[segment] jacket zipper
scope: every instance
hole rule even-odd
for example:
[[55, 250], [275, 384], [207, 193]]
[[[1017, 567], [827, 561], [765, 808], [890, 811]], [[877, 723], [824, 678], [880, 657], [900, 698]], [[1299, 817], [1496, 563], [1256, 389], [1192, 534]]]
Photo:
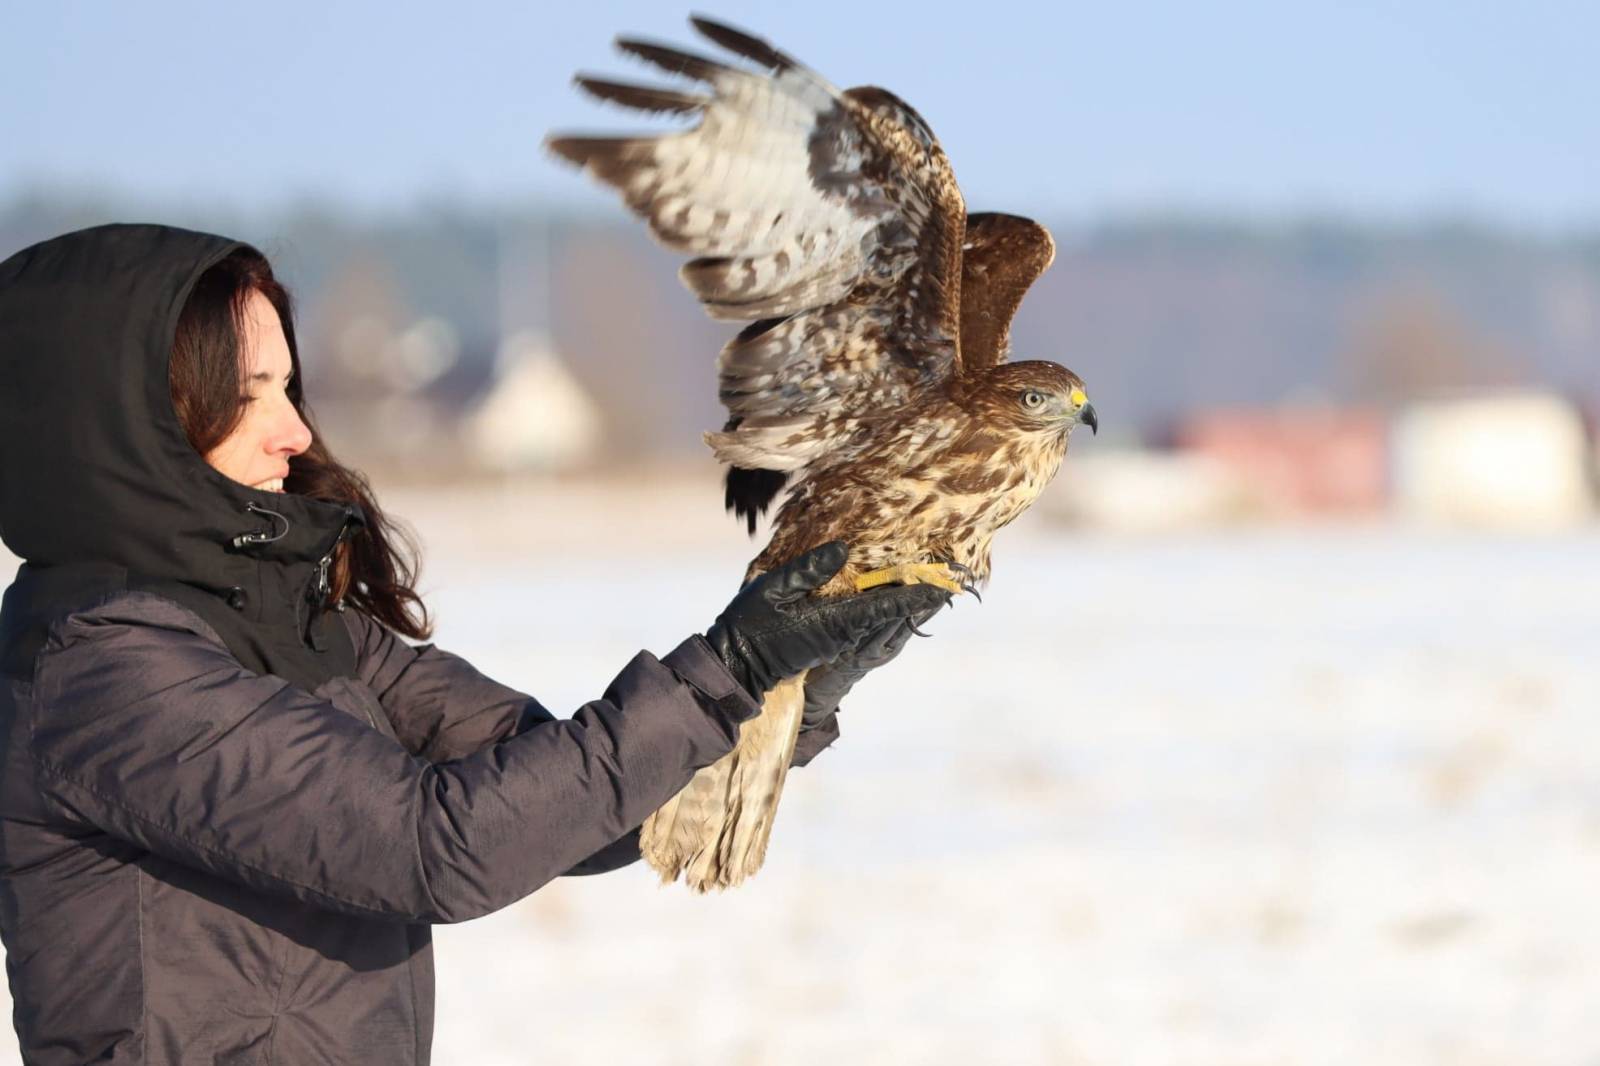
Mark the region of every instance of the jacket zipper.
[[[324, 650], [314, 637], [314, 627], [326, 605], [327, 598], [332, 590], [328, 575], [334, 555], [349, 533], [354, 511], [346, 506], [344, 519], [332, 544], [324, 555], [317, 561], [305, 597], [309, 607], [304, 638], [305, 642], [316, 651]], [[334, 606], [336, 610], [343, 610], [342, 601]]]

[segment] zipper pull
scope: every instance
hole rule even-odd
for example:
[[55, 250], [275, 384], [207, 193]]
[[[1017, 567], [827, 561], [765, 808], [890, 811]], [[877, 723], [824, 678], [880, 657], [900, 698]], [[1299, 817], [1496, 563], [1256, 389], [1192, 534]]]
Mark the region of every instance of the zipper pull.
[[315, 605], [319, 606], [323, 604], [331, 590], [328, 574], [332, 559], [332, 551], [327, 555], [321, 558], [316, 565], [315, 579], [308, 593], [308, 599]]
[[314, 581], [308, 591], [308, 599], [319, 608], [324, 604], [331, 590], [328, 573], [337, 550], [349, 535], [355, 515], [355, 509], [347, 505], [344, 507], [345, 516], [333, 543], [324, 556], [319, 559], [316, 565]]
[[[327, 599], [331, 592], [329, 570], [339, 547], [343, 543], [350, 531], [355, 513], [353, 508], [346, 506], [344, 520], [333, 543], [315, 565], [313, 580], [307, 588], [306, 598], [308, 605], [303, 635], [306, 644], [318, 652], [327, 650], [318, 631], [320, 618], [327, 605]], [[343, 599], [334, 609], [343, 610]]]

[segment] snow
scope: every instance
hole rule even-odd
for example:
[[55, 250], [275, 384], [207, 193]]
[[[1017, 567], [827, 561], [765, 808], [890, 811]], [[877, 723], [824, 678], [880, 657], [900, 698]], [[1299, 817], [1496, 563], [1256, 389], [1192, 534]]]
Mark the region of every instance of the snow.
[[[1600, 736], [1600, 533], [1491, 535], [1374, 527], [1221, 531], [1127, 538], [1059, 530], [1026, 519], [998, 538], [995, 580], [981, 605], [966, 600], [847, 700], [840, 743], [791, 777], [766, 869], [744, 888], [709, 898], [658, 885], [644, 867], [557, 882], [491, 918], [437, 930], [438, 1008], [434, 1061], [442, 1066], [522, 1066], [525, 1062], [1007, 1064], [1579, 1064], [1600, 1056], [1592, 1006], [1600, 1001], [1600, 778], [1591, 769]], [[405, 493], [388, 502], [415, 521], [430, 550], [424, 586], [440, 618], [438, 641], [565, 714], [595, 693], [640, 646], [663, 652], [720, 610], [752, 550], [701, 490], [635, 494], [547, 483], [499, 492]]]

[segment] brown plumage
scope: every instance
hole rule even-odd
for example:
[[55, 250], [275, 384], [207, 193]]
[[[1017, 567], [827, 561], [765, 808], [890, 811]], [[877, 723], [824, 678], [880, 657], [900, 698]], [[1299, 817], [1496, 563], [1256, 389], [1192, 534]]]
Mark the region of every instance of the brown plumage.
[[[713, 316], [751, 322], [720, 353], [719, 391], [729, 422], [705, 439], [729, 469], [728, 504], [751, 522], [789, 484], [768, 544], [750, 565], [749, 578], [831, 538], [850, 542], [850, 562], [821, 594], [853, 595], [863, 575], [902, 564], [949, 563], [958, 582], [988, 579], [992, 535], [1028, 507], [1060, 467], [1072, 427], [1096, 419], [1076, 374], [1052, 362], [1008, 362], [1010, 323], [1026, 291], [1053, 259], [1054, 244], [1042, 225], [1005, 214], [968, 214], [946, 156], [923, 119], [897, 96], [873, 86], [842, 91], [764, 41], [702, 18], [693, 18], [697, 30], [765, 73], [641, 41], [618, 40], [621, 50], [709, 88], [709, 92], [666, 90], [580, 76], [576, 84], [600, 98], [634, 108], [699, 116], [692, 128], [652, 137], [552, 137], [548, 147], [614, 187], [664, 245], [693, 256], [680, 275]], [[737, 884], [761, 865], [803, 707], [804, 677], [777, 686], [730, 756], [705, 770], [643, 826], [644, 855], [668, 882], [681, 873], [696, 890]]]

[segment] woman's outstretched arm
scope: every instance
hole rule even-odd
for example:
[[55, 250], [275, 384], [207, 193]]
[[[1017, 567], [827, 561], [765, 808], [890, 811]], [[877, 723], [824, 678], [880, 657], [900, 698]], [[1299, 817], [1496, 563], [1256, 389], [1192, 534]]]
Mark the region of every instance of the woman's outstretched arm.
[[697, 637], [661, 659], [640, 652], [597, 699], [567, 718], [522, 729], [454, 761], [431, 762], [363, 720], [278, 678], [248, 673], [199, 617], [168, 599], [133, 592], [70, 616], [56, 626], [37, 664], [31, 711], [31, 754], [41, 789], [66, 818], [224, 877], [338, 910], [415, 922], [452, 922], [483, 915], [510, 903], [622, 838], [708, 764], [732, 749], [740, 721], [759, 709]]
[[[534, 698], [484, 676], [466, 660], [429, 644], [411, 645], [361, 611], [349, 610], [342, 612], [356, 649], [358, 676], [377, 697], [380, 707], [402, 745], [414, 754], [433, 762], [445, 762], [469, 756], [525, 730], [555, 720], [555, 716]], [[618, 869], [640, 859], [637, 828], [582, 860], [568, 874], [597, 874]]]

